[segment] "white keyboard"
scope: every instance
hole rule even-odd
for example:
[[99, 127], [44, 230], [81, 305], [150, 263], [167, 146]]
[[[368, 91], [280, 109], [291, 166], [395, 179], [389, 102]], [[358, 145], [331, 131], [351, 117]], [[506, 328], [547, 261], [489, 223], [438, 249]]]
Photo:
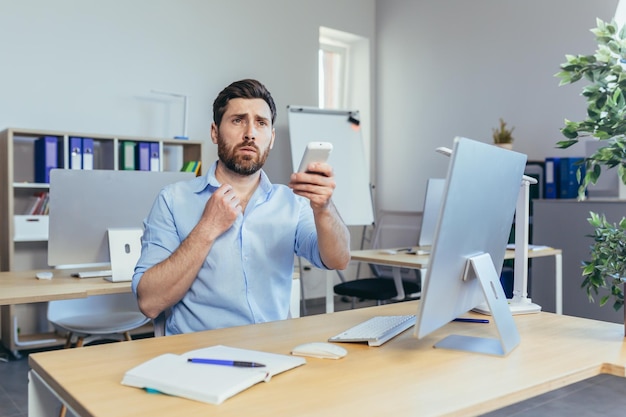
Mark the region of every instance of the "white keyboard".
[[113, 274], [111, 270], [100, 270], [94, 271], [96, 270], [92, 271], [81, 271], [77, 273], [72, 274], [72, 276], [80, 278], [92, 278], [105, 277], [109, 277]]
[[398, 315], [396, 316], [376, 316], [348, 329], [341, 333], [329, 338], [329, 342], [367, 342], [369, 346], [379, 346], [416, 324], [416, 315]]

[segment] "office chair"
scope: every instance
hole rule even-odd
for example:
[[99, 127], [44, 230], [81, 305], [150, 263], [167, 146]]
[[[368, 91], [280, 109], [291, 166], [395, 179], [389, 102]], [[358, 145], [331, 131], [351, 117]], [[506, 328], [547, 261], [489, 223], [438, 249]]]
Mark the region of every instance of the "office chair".
[[[48, 302], [47, 317], [57, 331], [67, 333], [66, 342], [64, 348], [71, 348], [73, 337], [77, 338], [75, 347], [80, 347], [98, 340], [131, 340], [130, 331], [140, 327], [150, 321], [139, 311], [135, 296], [130, 293], [91, 296], [84, 298], [52, 301]], [[63, 404], [59, 412], [59, 417], [66, 417], [67, 408]]]
[[168, 318], [171, 314], [171, 308], [168, 308], [159, 314], [156, 318], [152, 320], [154, 329], [154, 337], [161, 337], [166, 335], [166, 323]]
[[48, 304], [47, 318], [57, 330], [67, 334], [65, 348], [72, 347], [72, 341], [76, 336], [76, 347], [80, 347], [98, 340], [131, 340], [130, 331], [147, 324], [150, 320], [138, 310], [136, 299], [132, 293], [123, 293], [92, 296], [85, 298], [51, 301]]
[[[350, 281], [343, 279], [341, 271], [337, 271], [343, 281], [334, 286], [334, 293], [351, 298], [352, 308], [354, 308], [356, 299], [371, 300], [376, 300], [377, 305], [393, 300], [398, 301], [418, 298], [421, 290], [421, 275], [420, 270], [395, 267], [373, 264], [368, 264], [374, 277], [360, 278]], [[417, 245], [421, 221], [419, 212], [381, 211], [378, 220], [375, 225], [372, 243], [372, 249], [383, 249], [403, 247], [412, 247]], [[396, 287], [393, 277], [394, 269], [402, 275], [402, 290]], [[405, 293], [401, 300], [397, 298], [399, 293]]]

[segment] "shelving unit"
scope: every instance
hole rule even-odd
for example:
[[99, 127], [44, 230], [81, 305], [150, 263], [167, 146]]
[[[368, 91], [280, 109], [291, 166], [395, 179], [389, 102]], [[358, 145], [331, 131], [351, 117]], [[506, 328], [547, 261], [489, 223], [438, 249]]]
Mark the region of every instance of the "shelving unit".
[[[47, 241], [48, 227], [47, 216], [25, 214], [33, 195], [39, 192], [48, 192], [49, 183], [35, 183], [35, 141], [44, 136], [53, 136], [57, 138], [59, 158], [59, 168], [69, 168], [69, 137], [91, 138], [94, 142], [93, 164], [95, 169], [120, 170], [120, 145], [124, 141], [158, 143], [159, 147], [159, 171], [179, 171], [186, 161], [202, 160], [202, 142], [198, 141], [130, 136], [107, 135], [86, 133], [13, 128], [8, 128], [0, 133], [0, 271], [16, 271], [48, 268], [47, 259]], [[14, 352], [22, 348], [15, 343], [17, 321], [14, 306], [2, 306], [0, 310], [2, 343], [9, 349]], [[50, 346], [49, 342], [39, 345], [31, 340], [37, 340], [38, 334], [20, 335], [20, 338], [29, 339], [28, 349]], [[50, 338], [50, 334], [43, 335], [45, 340]]]

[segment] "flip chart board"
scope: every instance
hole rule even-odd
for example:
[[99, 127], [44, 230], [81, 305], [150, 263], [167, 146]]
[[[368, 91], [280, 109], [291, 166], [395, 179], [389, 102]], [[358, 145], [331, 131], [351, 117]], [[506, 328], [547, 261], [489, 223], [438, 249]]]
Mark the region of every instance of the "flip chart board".
[[292, 157], [292, 166], [295, 173], [307, 144], [313, 141], [331, 142], [334, 146], [328, 162], [333, 168], [337, 185], [333, 197], [333, 201], [345, 223], [349, 226], [361, 225], [365, 226], [373, 224], [374, 218], [370, 188], [370, 180], [369, 169], [366, 161], [358, 111], [332, 110], [298, 106], [288, 106], [288, 119]]

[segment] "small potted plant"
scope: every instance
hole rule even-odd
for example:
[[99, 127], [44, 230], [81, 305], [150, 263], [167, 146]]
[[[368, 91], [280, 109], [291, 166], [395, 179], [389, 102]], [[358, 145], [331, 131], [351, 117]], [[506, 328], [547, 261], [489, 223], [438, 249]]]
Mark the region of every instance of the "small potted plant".
[[[616, 168], [620, 180], [626, 185], [626, 69], [626, 27], [619, 30], [615, 22], [607, 23], [597, 18], [597, 27], [590, 30], [596, 37], [598, 48], [594, 55], [566, 55], [567, 62], [560, 65], [561, 71], [556, 74], [560, 81], [560, 85], [571, 84], [582, 79], [588, 81], [581, 94], [587, 101], [587, 118], [579, 122], [565, 120], [565, 127], [560, 130], [567, 139], [558, 142], [556, 147], [567, 148], [578, 142], [581, 137], [589, 136], [603, 142], [603, 146], [590, 156], [585, 158], [581, 167], [585, 168], [584, 175], [578, 170], [578, 179], [581, 185], [578, 191], [579, 199], [585, 199], [585, 190], [589, 184], [596, 184], [603, 166], [609, 169]], [[582, 287], [586, 290], [590, 300], [602, 289], [609, 293], [600, 297], [600, 305], [604, 305], [612, 296], [614, 300], [613, 307], [616, 311], [622, 308], [624, 304], [623, 284], [626, 279], [626, 217], [618, 223], [609, 223], [603, 215], [591, 212], [588, 221], [595, 230], [593, 235], [594, 243], [591, 247], [591, 261], [583, 262], [583, 278]]]
[[507, 128], [506, 123], [501, 117], [499, 120], [500, 123], [498, 128], [492, 129], [493, 135], [492, 133], [493, 140], [495, 145], [508, 149], [512, 149], [513, 138], [512, 133], [515, 127]]

